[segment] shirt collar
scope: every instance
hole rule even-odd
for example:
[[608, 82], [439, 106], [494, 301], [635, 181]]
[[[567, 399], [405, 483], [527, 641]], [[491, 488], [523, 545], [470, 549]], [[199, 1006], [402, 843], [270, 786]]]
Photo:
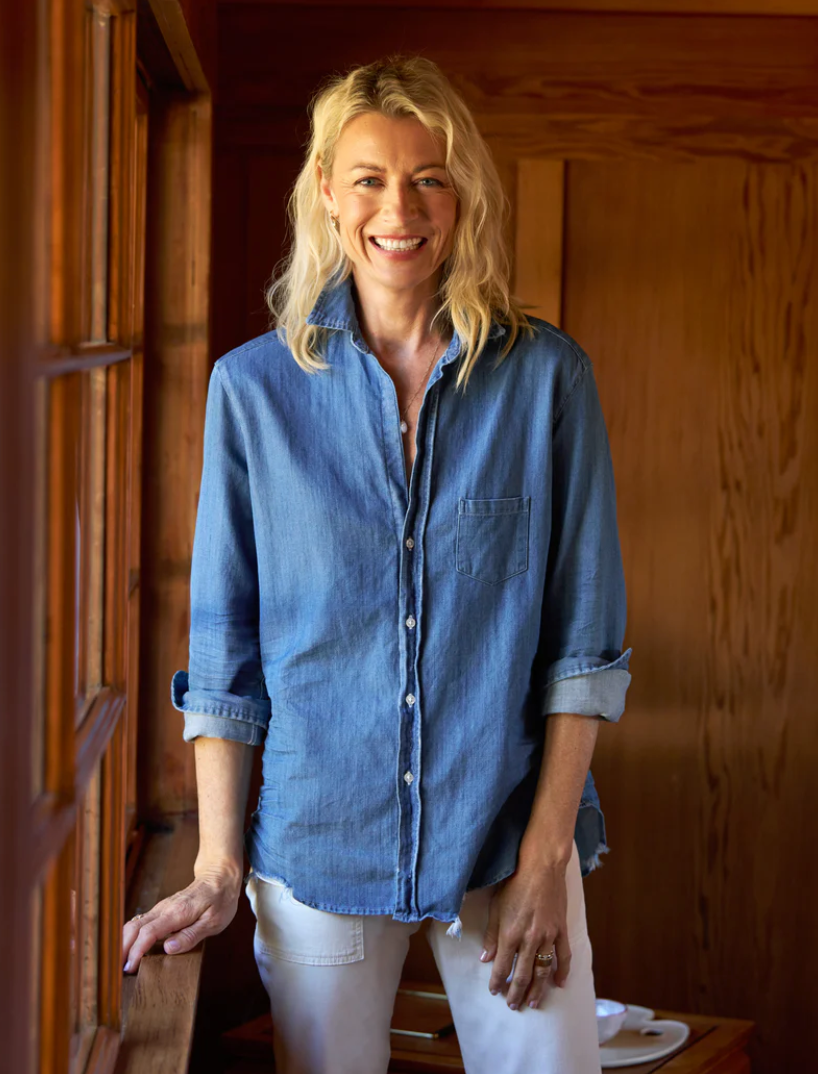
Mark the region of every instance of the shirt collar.
[[[339, 282], [334, 278], [328, 281], [323, 288], [306, 320], [307, 324], [325, 328], [351, 331], [354, 344], [366, 347], [358, 322], [352, 289], [353, 279], [351, 273], [345, 279]], [[452, 360], [460, 353], [463, 341], [456, 331], [449, 346], [443, 357], [443, 365]], [[489, 334], [489, 338], [494, 338], [505, 334], [506, 328], [494, 319]]]

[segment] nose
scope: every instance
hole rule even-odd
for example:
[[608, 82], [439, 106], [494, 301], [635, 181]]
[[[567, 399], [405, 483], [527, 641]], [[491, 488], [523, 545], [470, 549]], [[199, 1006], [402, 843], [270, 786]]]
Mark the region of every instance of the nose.
[[419, 194], [411, 183], [395, 182], [387, 186], [382, 204], [385, 217], [389, 220], [401, 225], [409, 222], [418, 217], [419, 203]]

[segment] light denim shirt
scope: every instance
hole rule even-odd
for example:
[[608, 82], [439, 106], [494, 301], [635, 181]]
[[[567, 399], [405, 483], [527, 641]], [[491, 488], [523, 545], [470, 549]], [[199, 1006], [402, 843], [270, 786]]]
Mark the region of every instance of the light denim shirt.
[[[350, 278], [326, 285], [307, 320], [326, 328], [325, 371], [308, 375], [272, 331], [222, 356], [213, 367], [207, 399], [203, 467], [192, 557], [189, 668], [172, 676], [172, 704], [184, 714], [184, 740], [212, 736], [263, 746], [263, 786], [244, 841], [253, 873], [292, 886], [294, 898], [313, 907], [340, 913], [386, 914], [409, 923], [429, 917], [452, 923], [447, 934], [460, 938], [460, 904], [466, 891], [496, 882], [514, 872], [541, 765], [547, 714], [591, 715], [616, 723], [623, 714], [631, 650], [620, 650], [627, 619], [610, 446], [589, 357], [568, 334], [535, 317], [536, 339], [518, 338], [506, 359], [493, 369], [506, 329], [496, 321], [464, 394], [453, 387], [461, 343], [457, 332], [430, 374], [419, 413], [416, 456], [408, 489], [398, 399], [393, 382], [362, 338]], [[598, 796], [589, 770], [574, 833], [584, 877], [608, 850]]]

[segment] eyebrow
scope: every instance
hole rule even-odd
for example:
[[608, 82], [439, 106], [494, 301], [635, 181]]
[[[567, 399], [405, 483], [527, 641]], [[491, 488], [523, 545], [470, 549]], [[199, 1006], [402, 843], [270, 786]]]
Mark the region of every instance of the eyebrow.
[[[357, 170], [361, 169], [373, 171], [381, 173], [385, 173], [386, 169], [374, 164], [368, 163], [359, 163], [352, 166], [350, 170]], [[412, 174], [429, 169], [434, 169], [445, 170], [445, 165], [438, 163], [430, 163], [421, 165], [413, 169]]]

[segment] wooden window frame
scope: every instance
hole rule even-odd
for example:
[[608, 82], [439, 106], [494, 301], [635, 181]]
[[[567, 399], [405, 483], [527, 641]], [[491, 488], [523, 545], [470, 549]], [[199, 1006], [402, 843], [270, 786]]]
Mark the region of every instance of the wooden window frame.
[[[138, 704], [140, 618], [143, 418], [145, 331], [149, 95], [137, 83], [137, 0], [38, 0], [10, 7], [0, 48], [2, 93], [0, 147], [12, 165], [0, 180], [0, 232], [4, 237], [0, 307], [0, 459], [15, 461], [0, 468], [0, 490], [15, 525], [0, 526], [0, 588], [4, 609], [0, 655], [10, 719], [0, 720], [1, 874], [14, 880], [0, 887], [4, 973], [0, 979], [0, 1029], [10, 1070], [48, 1074], [108, 1074], [124, 1064], [133, 1068], [134, 1048], [122, 1048], [127, 998], [137, 980], [122, 976], [121, 941], [126, 904], [156, 886], [145, 870], [158, 859], [145, 824], [144, 780], [137, 779]], [[181, 3], [156, 0], [139, 13], [176, 38], [168, 45], [197, 118], [194, 151], [184, 159], [202, 181], [208, 221], [191, 218], [190, 241], [182, 251], [155, 241], [152, 264], [167, 265], [201, 251], [196, 280], [167, 300], [181, 320], [196, 315], [198, 378], [207, 379], [207, 341], [200, 334], [209, 309], [209, 91], [185, 25]], [[78, 482], [75, 448], [82, 424], [81, 385], [93, 370], [105, 385], [104, 407], [98, 416], [98, 484], [105, 492], [90, 504], [98, 513], [96, 563], [104, 556], [97, 594], [101, 599], [99, 675], [93, 674], [85, 702], [78, 710], [74, 686], [77, 600], [75, 512]], [[107, 249], [105, 339], [85, 339], [88, 255], [87, 152], [89, 129], [84, 61], [87, 9], [92, 6], [111, 17], [107, 223], [95, 249]], [[66, 994], [82, 953], [71, 950], [72, 895], [85, 796], [98, 772], [98, 797], [86, 821], [96, 899], [86, 907], [96, 930], [88, 951], [97, 955], [84, 979], [89, 1022], [84, 1063], [71, 1063], [72, 1028]], [[173, 868], [160, 878], [160, 888], [192, 870], [195, 833], [189, 820], [160, 826], [156, 838], [173, 844]], [[175, 1052], [180, 1068], [189, 1049], [202, 949], [177, 963], [189, 998]], [[172, 109], [181, 123], [182, 99]], [[106, 212], [95, 214], [100, 229]]]
[[[43, 791], [33, 802], [32, 880], [43, 884], [38, 1067], [41, 1071], [69, 1072], [73, 1028], [66, 1017], [65, 990], [72, 964], [82, 963], [83, 951], [71, 952], [71, 901], [66, 897], [75, 881], [74, 838], [88, 784], [98, 768], [100, 783], [95, 940], [91, 950], [97, 962], [90, 977], [96, 1028], [82, 1074], [108, 1074], [117, 1059], [121, 1029], [122, 976], [120, 963], [126, 816], [132, 825], [136, 802], [126, 802], [126, 788], [135, 788], [135, 751], [125, 749], [134, 720], [127, 720], [133, 601], [128, 600], [135, 567], [138, 579], [139, 533], [130, 524], [141, 492], [138, 482], [140, 445], [133, 428], [140, 415], [141, 355], [134, 352], [136, 183], [134, 149], [136, 126], [136, 9], [129, 0], [94, 0], [93, 8], [111, 17], [107, 110], [109, 116], [107, 218], [102, 238], [89, 240], [88, 155], [72, 150], [90, 143], [88, 98], [82, 94], [88, 6], [78, 0], [53, 0], [48, 6], [51, 67], [50, 97], [51, 263], [42, 268], [50, 286], [49, 328], [35, 358], [34, 374], [47, 384], [47, 506], [45, 690]], [[81, 433], [80, 385], [93, 369], [101, 372], [105, 390], [101, 442], [103, 506], [94, 501], [89, 508], [104, 512], [97, 522], [103, 553], [101, 621], [99, 625], [101, 687], [90, 686], [78, 724], [73, 677], [76, 594], [74, 504], [84, 475], [76, 473], [72, 449]], [[106, 339], [89, 343], [82, 334], [88, 325], [90, 247], [106, 250]], [[76, 909], [78, 923], [84, 919], [83, 906]]]

